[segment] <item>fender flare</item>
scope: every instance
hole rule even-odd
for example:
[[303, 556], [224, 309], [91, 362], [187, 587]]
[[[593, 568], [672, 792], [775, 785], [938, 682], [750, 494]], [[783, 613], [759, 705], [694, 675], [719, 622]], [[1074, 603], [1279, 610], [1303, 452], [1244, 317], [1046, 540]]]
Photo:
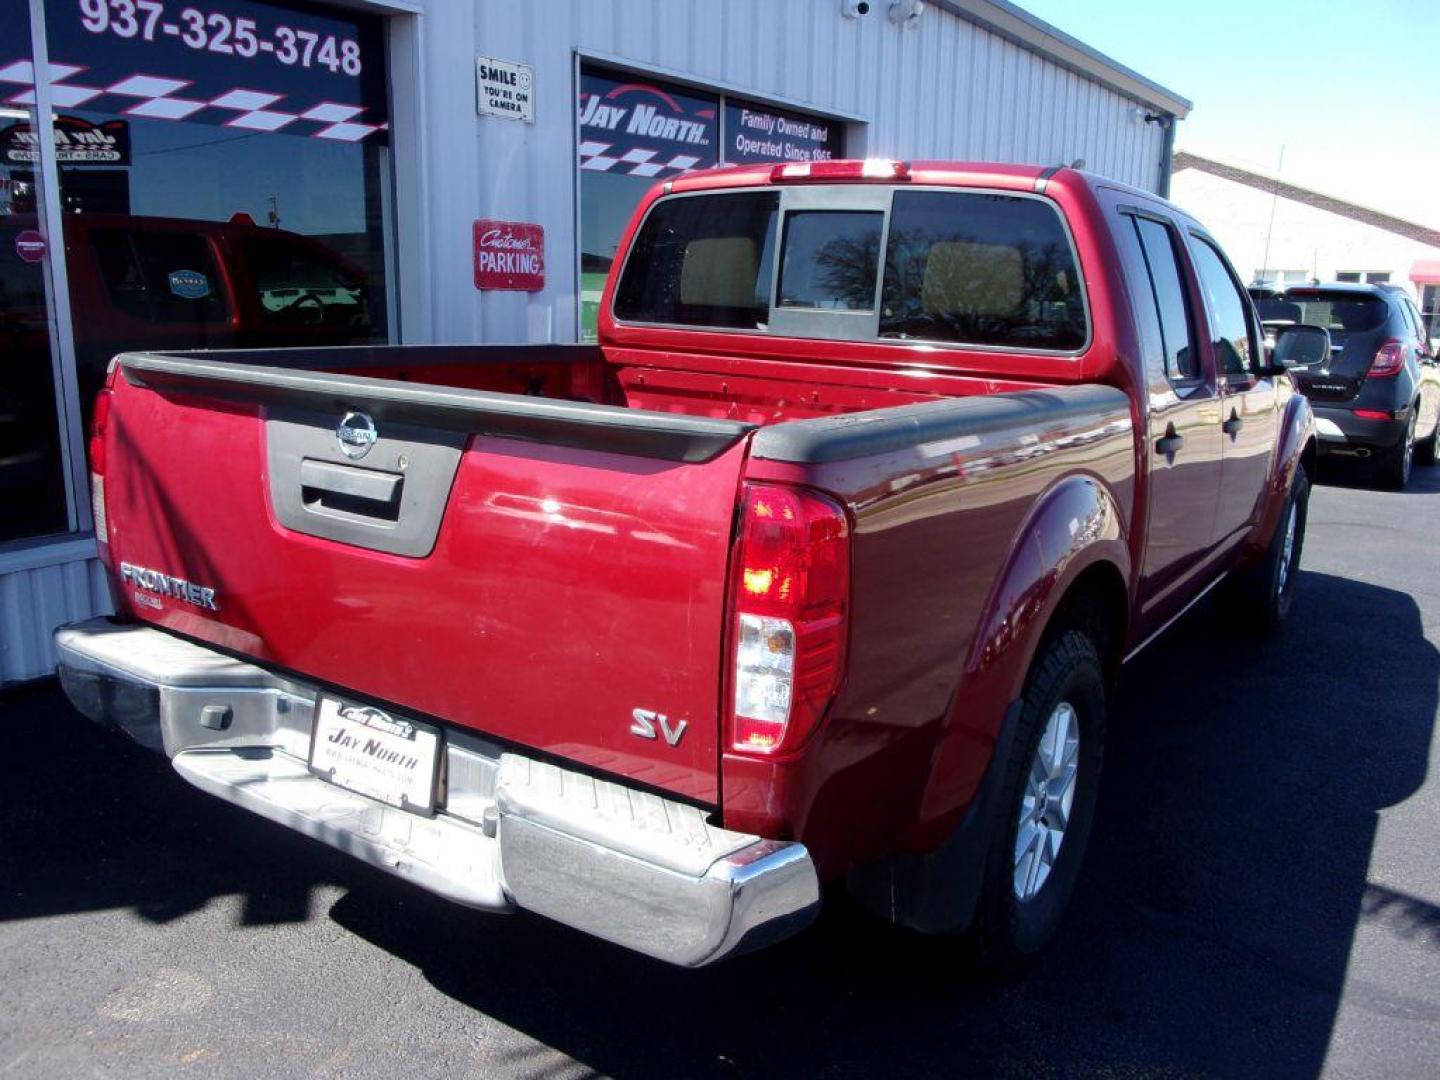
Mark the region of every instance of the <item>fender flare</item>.
[[1069, 588], [1080, 575], [1099, 562], [1114, 566], [1129, 595], [1131, 583], [1131, 557], [1128, 544], [1129, 524], [1108, 488], [1094, 477], [1084, 474], [1067, 476], [1040, 497], [1019, 534], [1013, 553], [989, 598], [965, 666], [966, 681], [997, 667], [1008, 669], [1004, 686], [1004, 700], [1014, 700], [1022, 694], [1025, 676], [1047, 626]]
[[1265, 550], [1278, 523], [1282, 509], [1300, 463], [1318, 444], [1314, 414], [1308, 399], [1297, 392], [1291, 395], [1281, 416], [1275, 451], [1265, 489], [1266, 504], [1247, 543], [1248, 555], [1253, 557]]
[[1069, 474], [1040, 496], [1019, 531], [1010, 555], [992, 587], [937, 743], [930, 775], [919, 805], [917, 844], [930, 848], [942, 840], [977, 792], [985, 764], [996, 748], [1003, 709], [1022, 696], [1026, 674], [1045, 632], [1069, 588], [1086, 570], [1104, 563], [1112, 567], [1125, 587], [1127, 616], [1132, 587], [1129, 524], [1116, 499], [1103, 482], [1090, 474]]
[[955, 932], [969, 924], [977, 902], [991, 830], [1002, 816], [996, 804], [1020, 711], [1024, 679], [1045, 632], [1070, 586], [1089, 568], [1106, 563], [1115, 569], [1130, 595], [1128, 524], [1115, 498], [1102, 482], [1089, 474], [1069, 474], [1037, 498], [990, 593], [936, 749], [914, 832], [906, 838], [905, 849], [851, 873], [848, 882], [852, 894], [865, 906], [896, 923], [927, 932]]

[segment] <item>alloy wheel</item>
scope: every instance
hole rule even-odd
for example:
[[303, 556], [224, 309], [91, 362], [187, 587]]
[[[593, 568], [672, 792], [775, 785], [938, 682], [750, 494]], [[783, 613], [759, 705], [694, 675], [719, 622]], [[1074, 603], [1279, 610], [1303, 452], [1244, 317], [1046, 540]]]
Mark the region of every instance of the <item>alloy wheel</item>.
[[1074, 800], [1079, 766], [1079, 725], [1077, 712], [1069, 702], [1060, 701], [1052, 711], [1031, 764], [1020, 803], [1014, 855], [1013, 888], [1017, 898], [1024, 901], [1036, 895], [1049, 877], [1064, 840]]
[[1285, 532], [1278, 571], [1276, 589], [1277, 596], [1284, 596], [1292, 568], [1297, 532], [1298, 509], [1293, 500], [1289, 504], [1285, 526]]

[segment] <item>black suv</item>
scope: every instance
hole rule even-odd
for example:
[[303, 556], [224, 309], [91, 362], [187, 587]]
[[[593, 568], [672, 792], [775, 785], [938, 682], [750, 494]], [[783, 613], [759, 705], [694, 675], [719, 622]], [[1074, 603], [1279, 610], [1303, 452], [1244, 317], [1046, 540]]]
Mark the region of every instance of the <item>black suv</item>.
[[1381, 286], [1344, 283], [1276, 288], [1255, 287], [1251, 290], [1270, 347], [1289, 325], [1311, 326], [1329, 331], [1329, 350], [1300, 358], [1301, 366], [1290, 367], [1296, 384], [1314, 408], [1322, 453], [1371, 459], [1382, 482], [1400, 489], [1408, 483], [1413, 460], [1434, 465], [1440, 452], [1440, 371], [1414, 304], [1403, 291]]

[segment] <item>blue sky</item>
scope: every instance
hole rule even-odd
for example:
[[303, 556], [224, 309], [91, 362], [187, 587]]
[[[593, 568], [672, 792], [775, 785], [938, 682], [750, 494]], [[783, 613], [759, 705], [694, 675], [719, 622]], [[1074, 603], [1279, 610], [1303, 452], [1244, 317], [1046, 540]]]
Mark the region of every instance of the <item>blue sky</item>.
[[1284, 145], [1283, 176], [1286, 180], [1440, 228], [1440, 3], [1435, 0], [1269, 0], [1208, 0], [1198, 5], [1140, 0], [1015, 0], [1022, 8], [1195, 103], [1194, 111], [1177, 129], [1177, 147], [1274, 175]]

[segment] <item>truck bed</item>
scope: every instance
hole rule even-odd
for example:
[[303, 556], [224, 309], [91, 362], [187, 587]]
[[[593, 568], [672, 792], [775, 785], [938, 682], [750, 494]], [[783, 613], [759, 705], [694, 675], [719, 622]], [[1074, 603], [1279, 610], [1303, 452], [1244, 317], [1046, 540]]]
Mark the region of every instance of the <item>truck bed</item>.
[[[929, 418], [949, 399], [1020, 388], [980, 378], [930, 377], [924, 390], [882, 383], [864, 370], [796, 365], [785, 378], [735, 373], [722, 358], [655, 355], [645, 365], [617, 363], [600, 349], [583, 346], [468, 346], [124, 355], [111, 381], [105, 483], [109, 555], [122, 578], [121, 608], [131, 616], [420, 719], [440, 720], [703, 803], [718, 802], [721, 705], [733, 520], [753, 436], [765, 429], [770, 456], [827, 454], [840, 438], [888, 455], [922, 431], [910, 405]], [[684, 740], [636, 739], [631, 729], [635, 712], [663, 715]], [[149, 589], [156, 573], [211, 592], [213, 607]], [[1056, 403], [1013, 394], [1001, 416], [1012, 427]], [[366, 448], [342, 446], [336, 428], [361, 413], [376, 435]]]

